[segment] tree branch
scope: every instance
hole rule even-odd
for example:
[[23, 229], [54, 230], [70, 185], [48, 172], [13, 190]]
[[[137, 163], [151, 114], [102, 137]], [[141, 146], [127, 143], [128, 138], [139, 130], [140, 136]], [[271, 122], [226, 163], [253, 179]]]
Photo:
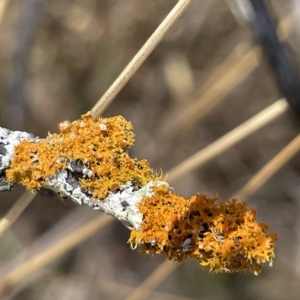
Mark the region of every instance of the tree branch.
[[197, 258], [202, 266], [214, 272], [230, 272], [248, 270], [258, 274], [263, 263], [272, 264], [274, 253], [274, 244], [277, 239], [276, 234], [271, 234], [267, 225], [263, 223], [257, 223], [255, 210], [248, 210], [245, 202], [240, 203], [233, 199], [223, 203], [200, 194], [187, 199], [174, 194], [163, 176], [152, 169], [146, 160], [138, 160], [129, 156], [127, 150], [135, 143], [131, 123], [120, 116], [109, 118], [100, 118], [96, 121], [92, 120], [92, 115], [89, 113], [82, 116], [79, 120], [72, 122], [66, 121], [59, 124], [60, 134], [49, 134], [47, 138], [41, 139], [27, 133], [0, 128], [0, 172], [5, 175], [6, 185], [21, 184], [31, 191], [36, 191], [42, 188], [49, 188], [63, 197], [69, 197], [78, 204], [86, 204], [97, 210], [101, 210], [115, 217], [131, 230], [129, 242], [134, 250], [138, 245], [143, 253], [164, 253], [170, 259], [180, 262], [188, 258]]

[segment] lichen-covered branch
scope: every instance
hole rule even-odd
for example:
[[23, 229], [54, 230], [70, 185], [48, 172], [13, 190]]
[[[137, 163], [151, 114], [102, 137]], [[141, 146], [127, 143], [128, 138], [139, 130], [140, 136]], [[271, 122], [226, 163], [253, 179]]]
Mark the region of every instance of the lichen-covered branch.
[[94, 122], [90, 114], [85, 114], [79, 120], [72, 122], [66, 121], [59, 124], [60, 134], [49, 134], [46, 139], [40, 139], [24, 132], [13, 132], [0, 127], [0, 170], [2, 178], [0, 182], [0, 190], [10, 190], [14, 183], [21, 184], [31, 191], [36, 191], [43, 187], [51, 189], [64, 197], [69, 197], [79, 204], [86, 204], [95, 209], [104, 211], [122, 221], [131, 231], [129, 241], [133, 249], [140, 245], [142, 253], [165, 253], [169, 258], [180, 262], [190, 257], [198, 259], [201, 265], [215, 272], [230, 272], [248, 270], [258, 274], [263, 263], [271, 264], [274, 256], [274, 246], [277, 236], [269, 232], [268, 226], [255, 220], [256, 214], [254, 210], [247, 210], [246, 204], [231, 200], [219, 203], [216, 199], [211, 199], [201, 194], [185, 199], [173, 193], [162, 174], [153, 171], [146, 160], [138, 160], [129, 156], [127, 150], [135, 143], [131, 123], [120, 116], [109, 118], [100, 118]]

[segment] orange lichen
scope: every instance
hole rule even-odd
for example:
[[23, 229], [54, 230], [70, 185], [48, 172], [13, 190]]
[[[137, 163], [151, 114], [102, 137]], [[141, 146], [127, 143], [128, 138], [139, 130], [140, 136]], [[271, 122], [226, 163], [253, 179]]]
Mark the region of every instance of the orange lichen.
[[24, 140], [17, 145], [14, 150], [15, 152], [9, 168], [6, 171], [6, 177], [10, 182], [19, 183], [33, 191], [45, 185], [47, 178], [65, 169], [68, 164], [72, 161], [80, 160], [88, 169], [92, 171], [91, 176], [80, 179], [82, 189], [87, 191], [94, 197], [98, 199], [102, 199], [106, 197], [109, 192], [117, 189], [128, 181], [133, 183], [137, 187], [141, 187], [152, 180], [160, 180], [162, 177], [158, 175], [151, 169], [146, 160], [138, 160], [129, 157], [126, 151], [133, 145], [134, 140], [134, 136], [131, 123], [120, 116], [108, 118], [100, 118], [96, 121], [93, 120], [90, 114], [84, 114], [79, 120], [72, 122], [66, 121], [59, 124], [60, 134], [49, 134], [47, 138], [34, 143]]
[[[240, 203], [233, 199], [223, 203], [202, 195], [194, 196], [187, 200], [172, 193], [167, 185], [156, 185], [148, 195], [134, 200], [134, 208], [131, 212], [136, 210], [141, 217], [132, 231], [129, 241], [133, 249], [140, 245], [142, 253], [165, 253], [169, 258], [180, 262], [190, 257], [198, 259], [201, 265], [213, 272], [228, 272], [248, 270], [258, 274], [263, 263], [271, 263], [274, 256], [274, 244], [277, 239], [276, 235], [270, 233], [267, 225], [263, 223], [256, 223], [256, 210], [247, 210], [246, 203]], [[108, 196], [129, 186], [138, 192], [150, 182], [162, 180], [162, 175], [156, 174], [150, 167], [147, 161], [130, 158], [126, 151], [133, 145], [134, 139], [131, 123], [120, 116], [109, 118], [100, 118], [94, 122], [90, 114], [84, 114], [79, 120], [72, 122], [66, 121], [59, 124], [60, 134], [49, 134], [47, 138], [33, 142], [26, 140], [21, 141], [14, 149], [14, 154], [10, 164], [6, 171], [6, 179], [13, 183], [19, 183], [33, 191], [48, 184], [52, 177], [65, 170], [72, 171], [73, 178], [77, 177], [76, 185], [80, 184], [81, 189], [90, 202], [83, 202], [100, 209], [99, 199], [109, 198]], [[81, 169], [78, 173], [73, 167], [75, 162], [75, 169], [78, 161]], [[129, 203], [125, 203], [125, 208], [121, 204], [122, 214]], [[120, 198], [116, 197], [114, 201], [118, 202]], [[139, 200], [138, 209], [135, 205]]]
[[276, 234], [270, 234], [267, 224], [257, 223], [255, 219], [256, 214], [255, 210], [247, 210], [246, 203], [240, 203], [233, 199], [223, 203], [202, 195], [193, 196], [188, 200], [173, 194], [165, 187], [156, 187], [153, 197], [144, 197], [139, 205], [139, 209], [143, 215], [143, 221], [141, 225], [141, 230], [132, 230], [129, 242], [134, 249], [139, 244], [143, 253], [165, 253], [169, 258], [180, 262], [190, 257], [198, 259], [201, 265], [214, 272], [228, 272], [248, 270], [258, 274], [262, 264], [267, 262], [271, 263], [274, 256], [274, 243], [277, 239]]

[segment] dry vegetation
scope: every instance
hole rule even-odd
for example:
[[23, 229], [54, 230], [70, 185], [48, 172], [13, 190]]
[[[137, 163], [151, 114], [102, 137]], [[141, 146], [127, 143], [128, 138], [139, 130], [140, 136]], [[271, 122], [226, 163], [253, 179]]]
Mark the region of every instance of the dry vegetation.
[[[153, 167], [167, 171], [265, 108], [281, 97], [269, 67], [256, 55], [252, 63], [246, 62], [236, 67], [255, 44], [251, 31], [237, 22], [224, 0], [204, 1], [194, 0], [187, 11], [105, 112], [104, 116], [122, 115], [133, 123], [136, 136], [135, 146], [131, 150], [131, 157], [147, 158]], [[1, 125], [11, 129], [27, 130], [44, 137], [48, 131], [55, 131], [60, 121], [76, 119], [91, 108], [176, 3], [170, 0], [88, 0], [84, 1], [74, 0], [28, 0], [10, 2], [1, 25], [0, 61]], [[300, 270], [299, 178], [300, 164], [297, 155], [248, 200], [249, 206], [257, 208], [259, 221], [267, 221], [279, 237], [273, 269], [265, 267], [259, 277], [248, 274], [224, 274], [212, 275], [200, 269], [196, 262], [190, 261], [181, 265], [175, 270], [167, 264], [163, 265], [171, 273], [165, 279], [162, 272], [157, 289], [146, 299], [232, 299], [242, 297], [247, 300], [258, 299], [298, 299]], [[90, 232], [91, 237], [38, 271], [28, 275], [8, 292], [8, 299], [41, 300], [56, 299], [124, 299], [153, 271], [162, 263], [164, 258], [139, 255], [137, 251], [132, 251], [127, 243], [128, 231], [121, 223], [108, 221], [101, 229]], [[257, 172], [299, 133], [298, 121], [286, 113], [269, 125], [207, 163], [172, 182], [177, 192], [188, 197], [198, 191], [225, 200], [240, 189]], [[0, 277], [36, 253], [49, 248], [64, 236], [100, 214], [49, 194], [37, 196], [8, 232], [0, 240]], [[299, 64], [300, 23], [295, 20], [286, 42], [295, 65]], [[297, 14], [296, 9], [300, 7], [296, 0], [282, 1], [271, 0], [275, 17], [280, 20], [290, 13]], [[0, 211], [3, 216], [24, 191], [18, 187], [12, 192], [0, 195]], [[205, 103], [205, 99], [213, 99], [208, 104], [197, 109], [194, 103]]]

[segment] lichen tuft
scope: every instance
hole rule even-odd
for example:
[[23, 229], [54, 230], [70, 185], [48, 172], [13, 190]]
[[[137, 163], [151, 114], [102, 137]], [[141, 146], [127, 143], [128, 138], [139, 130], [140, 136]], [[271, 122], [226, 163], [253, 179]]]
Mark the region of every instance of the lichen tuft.
[[195, 258], [199, 260], [200, 265], [214, 272], [252, 271], [256, 276], [259, 272], [262, 264], [267, 263], [271, 264], [274, 257], [274, 244], [277, 239], [276, 234], [271, 234], [267, 225], [263, 223], [256, 223], [255, 218], [256, 214], [255, 210], [247, 210], [245, 202], [240, 203], [233, 199], [223, 203], [199, 194], [187, 200], [170, 192], [167, 187], [156, 187], [153, 197], [144, 197], [139, 205], [139, 209], [143, 215], [143, 220], [140, 231], [133, 230], [129, 240], [131, 247], [136, 248], [139, 244], [142, 254], [166, 254], [168, 258], [180, 262], [188, 258]]
[[47, 178], [67, 168], [68, 164], [73, 161], [81, 161], [90, 172], [91, 176], [86, 176], [81, 179], [81, 188], [97, 199], [104, 199], [110, 192], [114, 191], [127, 182], [132, 182], [137, 188], [143, 186], [151, 180], [159, 180], [163, 177], [155, 173], [150, 167], [147, 160], [139, 160], [129, 157], [127, 150], [134, 144], [134, 136], [131, 123], [120, 116], [108, 118], [100, 118], [96, 121], [93, 120], [90, 114], [84, 114], [80, 119], [73, 122], [66, 121], [59, 124], [60, 134], [49, 134], [47, 138], [34, 143], [24, 140], [19, 143], [14, 149], [15, 153], [9, 167], [6, 171], [6, 176], [9, 181], [15, 183], [20, 183], [30, 190], [35, 191], [46, 184]]

